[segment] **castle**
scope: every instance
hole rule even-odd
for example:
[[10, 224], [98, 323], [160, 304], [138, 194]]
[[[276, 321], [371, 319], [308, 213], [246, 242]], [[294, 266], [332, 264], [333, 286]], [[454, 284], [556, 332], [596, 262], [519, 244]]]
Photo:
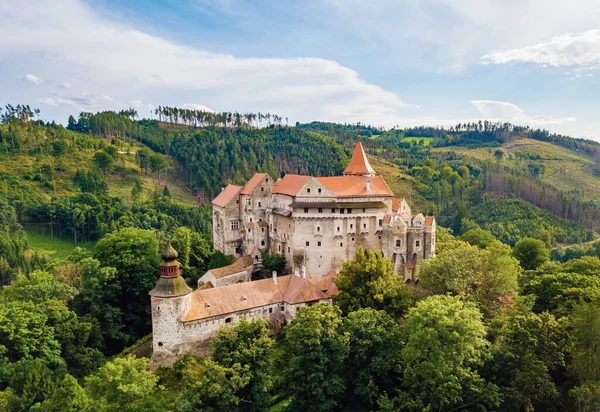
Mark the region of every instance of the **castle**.
[[417, 281], [421, 261], [435, 255], [436, 222], [434, 216], [412, 215], [410, 207], [404, 199], [395, 198], [383, 178], [377, 175], [367, 159], [362, 143], [358, 142], [350, 162], [342, 176], [318, 177], [288, 174], [277, 180], [265, 173], [257, 173], [243, 186], [228, 185], [213, 201], [213, 247], [227, 255], [238, 257], [249, 255], [259, 264], [262, 254], [268, 251], [285, 255], [290, 271], [302, 266], [313, 276], [324, 276], [332, 270], [339, 271], [344, 260], [352, 259], [358, 247], [362, 246], [366, 249], [379, 250], [393, 261], [395, 273], [402, 275], [407, 283]]
[[[256, 173], [243, 187], [228, 185], [213, 201], [213, 240], [215, 249], [238, 258], [232, 265], [207, 271], [200, 280], [198, 289], [193, 292], [181, 276], [177, 253], [170, 244], [164, 251], [160, 277], [150, 293], [151, 301], [153, 340], [152, 365], [170, 365], [183, 354], [208, 355], [212, 340], [223, 325], [236, 323], [243, 318], [264, 318], [276, 332], [283, 321], [291, 321], [300, 307], [320, 302], [330, 303], [337, 290], [334, 279], [343, 261], [352, 259], [358, 247], [379, 250], [393, 261], [395, 272], [403, 277], [405, 282], [417, 282], [421, 261], [435, 255], [436, 224], [434, 217], [418, 214], [413, 217], [408, 202], [395, 198], [383, 178], [375, 174], [359, 141], [344, 175], [333, 177], [314, 177], [289, 174], [275, 182], [268, 174]], [[271, 278], [251, 281], [252, 272], [261, 266], [261, 255], [268, 252], [283, 254], [293, 275], [279, 276], [274, 271]]]

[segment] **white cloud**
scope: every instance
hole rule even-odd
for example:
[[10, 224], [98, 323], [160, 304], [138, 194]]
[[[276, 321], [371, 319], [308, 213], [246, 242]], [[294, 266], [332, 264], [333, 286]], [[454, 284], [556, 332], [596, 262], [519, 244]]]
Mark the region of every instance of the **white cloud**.
[[[373, 124], [393, 123], [403, 108], [409, 107], [399, 96], [360, 78], [358, 73], [333, 61], [316, 58], [239, 58], [231, 55], [214, 53], [192, 48], [113, 22], [93, 13], [82, 1], [68, 0], [49, 3], [40, 1], [33, 7], [23, 8], [20, 0], [6, 0], [0, 4], [0, 14], [6, 17], [0, 28], [0, 59], [38, 66], [41, 59], [46, 78], [78, 78], [72, 94], [39, 98], [41, 103], [57, 107], [66, 105], [89, 109], [119, 109], [118, 102], [130, 102], [135, 95], [135, 100], [156, 102], [161, 105], [181, 105], [185, 102], [202, 100], [207, 106], [220, 110], [226, 110], [274, 112], [301, 121], [320, 119], [336, 121], [361, 121]], [[109, 93], [114, 99], [96, 98]]]
[[545, 66], [549, 65], [554, 67], [573, 66], [595, 67], [600, 65], [600, 29], [593, 29], [577, 35], [567, 34], [553, 37], [548, 41], [520, 48], [498, 50], [492, 51], [481, 57], [482, 62], [491, 62], [497, 64], [503, 64], [513, 62], [524, 62], [541, 64]]
[[185, 104], [181, 105], [182, 108], [187, 109], [202, 111], [207, 112], [215, 112], [215, 111], [204, 105], [191, 103], [187, 103], [189, 104]]
[[17, 76], [17, 79], [22, 80], [24, 80], [34, 84], [39, 85], [43, 83], [43, 82], [44, 81], [35, 75], [31, 74], [27, 74], [23, 76]]
[[546, 128], [561, 125], [566, 122], [576, 121], [574, 117], [557, 118], [548, 116], [532, 116], [525, 114], [523, 110], [516, 105], [512, 103], [502, 101], [486, 100], [473, 100], [470, 101], [486, 120], [508, 122], [520, 125], [528, 125], [536, 127], [544, 127]]

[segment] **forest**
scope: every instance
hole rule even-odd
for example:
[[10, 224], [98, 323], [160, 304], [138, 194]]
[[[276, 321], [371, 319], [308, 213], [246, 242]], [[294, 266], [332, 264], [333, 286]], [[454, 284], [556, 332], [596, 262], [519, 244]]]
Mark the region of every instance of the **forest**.
[[[386, 130], [360, 125], [341, 125], [318, 122], [289, 126], [279, 115], [267, 114], [214, 113], [167, 107], [156, 108], [155, 119], [139, 119], [135, 109], [71, 116], [66, 127], [39, 119], [39, 111], [26, 105], [7, 105], [0, 117], [0, 409], [10, 411], [264, 411], [424, 411], [532, 411], [600, 411], [600, 243], [596, 242], [597, 204], [549, 185], [526, 167], [518, 171], [500, 162], [509, 156], [500, 145], [522, 137], [551, 143], [596, 161], [598, 153], [594, 143], [510, 125], [474, 123], [443, 129], [428, 127]], [[345, 262], [336, 282], [339, 292], [331, 304], [307, 306], [275, 336], [264, 321], [245, 322], [221, 331], [208, 358], [184, 357], [171, 369], [149, 370], [147, 348], [151, 339], [149, 294], [159, 275], [160, 251], [169, 240], [178, 251], [184, 277], [191, 287], [208, 268], [223, 266], [232, 260], [212, 249], [210, 200], [228, 183], [243, 184], [257, 170], [279, 177], [287, 173], [334, 175], [343, 171], [359, 132], [370, 158], [391, 165], [393, 180], [410, 185], [410, 193], [395, 193], [413, 199], [413, 209], [437, 216], [437, 257], [422, 264], [420, 284], [408, 286], [392, 271], [392, 262], [377, 252], [360, 250], [353, 259]], [[50, 246], [54, 238], [71, 243], [70, 252], [59, 255], [40, 248], [32, 235], [34, 227]], [[453, 150], [464, 147], [489, 149], [489, 158], [468, 157]], [[433, 139], [430, 145], [419, 144], [413, 137]], [[526, 163], [539, 161], [534, 154], [519, 160]]]

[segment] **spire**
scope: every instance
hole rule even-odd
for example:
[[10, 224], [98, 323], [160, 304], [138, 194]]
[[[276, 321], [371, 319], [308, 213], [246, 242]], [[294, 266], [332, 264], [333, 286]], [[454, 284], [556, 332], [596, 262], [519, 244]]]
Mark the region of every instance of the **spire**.
[[189, 294], [192, 290], [185, 282], [185, 281], [180, 275], [180, 264], [177, 260], [178, 254], [171, 244], [169, 243], [163, 251], [162, 254], [163, 261], [160, 265], [161, 275], [155, 287], [150, 293], [151, 296], [156, 297], [177, 297]]
[[362, 145], [360, 141], [358, 141], [351, 159], [346, 169], [344, 170], [343, 175], [355, 175], [372, 176], [376, 174], [375, 170], [371, 166], [367, 158], [366, 154]]

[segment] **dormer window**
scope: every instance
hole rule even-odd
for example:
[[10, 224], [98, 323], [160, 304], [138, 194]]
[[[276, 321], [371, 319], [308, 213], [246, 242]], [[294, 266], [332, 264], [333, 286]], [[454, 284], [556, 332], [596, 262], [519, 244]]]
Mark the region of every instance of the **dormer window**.
[[307, 188], [307, 193], [310, 193], [311, 191], [311, 189], [309, 188]]
[[322, 189], [320, 188], [318, 188], [318, 193], [321, 193], [322, 191]]

